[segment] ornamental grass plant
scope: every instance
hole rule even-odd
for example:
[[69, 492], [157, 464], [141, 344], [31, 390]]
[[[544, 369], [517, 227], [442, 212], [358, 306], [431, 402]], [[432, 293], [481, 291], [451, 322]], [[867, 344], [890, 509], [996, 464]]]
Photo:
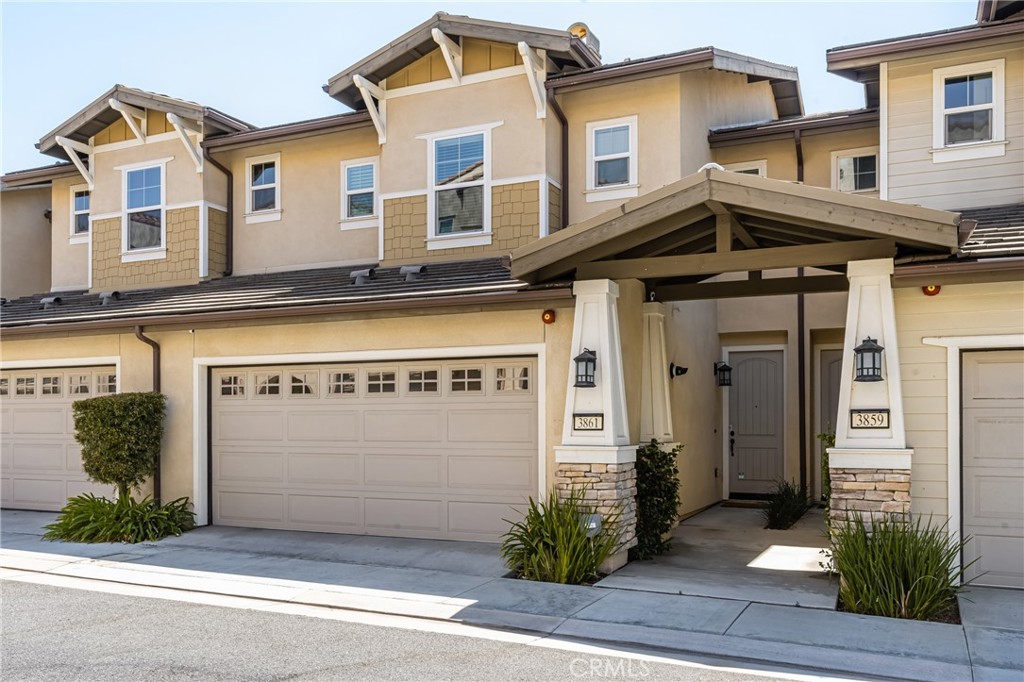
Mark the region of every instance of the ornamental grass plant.
[[85, 494], [70, 499], [54, 523], [45, 526], [47, 532], [42, 536], [47, 539], [89, 543], [121, 542], [128, 543], [151, 542], [195, 528], [195, 516], [189, 509], [188, 498], [180, 498], [161, 506], [148, 497], [140, 501], [133, 500], [130, 496], [120, 498], [115, 501], [89, 494]]
[[788, 529], [801, 518], [811, 506], [806, 495], [800, 487], [789, 481], [779, 480], [776, 484], [775, 490], [770, 493], [761, 510], [761, 514], [765, 521], [765, 528], [783, 530]]

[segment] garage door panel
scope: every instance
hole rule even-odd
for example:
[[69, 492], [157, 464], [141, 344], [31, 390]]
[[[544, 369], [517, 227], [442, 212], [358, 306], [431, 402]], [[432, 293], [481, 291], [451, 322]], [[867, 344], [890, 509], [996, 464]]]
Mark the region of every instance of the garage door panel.
[[66, 407], [59, 405], [51, 405], [47, 406], [35, 406], [31, 407], [19, 406], [14, 409], [12, 423], [12, 435], [16, 436], [27, 435], [63, 435], [67, 433], [66, 424]]
[[13, 477], [12, 506], [20, 506], [24, 508], [49, 508], [58, 509], [63, 506], [67, 498], [66, 491], [67, 487], [65, 480], [53, 479], [45, 479], [23, 478]]
[[990, 409], [988, 410], [965, 410], [963, 436], [965, 445], [974, 453], [973, 462], [978, 465], [1024, 467], [1024, 461], [1020, 456], [1020, 443], [1024, 443], [1024, 415], [1020, 410], [1004, 409]]
[[66, 498], [74, 497], [88, 493], [100, 497], [105, 497], [109, 499], [116, 499], [117, 493], [113, 487], [95, 483], [87, 480], [68, 480], [66, 486]]
[[42, 470], [60, 472], [65, 471], [65, 448], [63, 444], [51, 443], [28, 442], [20, 445], [14, 453], [13, 466], [14, 471], [33, 470]]
[[389, 410], [377, 409], [367, 410], [364, 414], [364, 440], [372, 442], [440, 442], [443, 432], [443, 411], [439, 409], [424, 411], [412, 411], [393, 408]]
[[0, 478], [0, 497], [6, 502], [9, 500], [13, 500], [13, 480], [8, 477]]
[[366, 528], [379, 531], [425, 531], [437, 534], [445, 531], [445, 506], [443, 501], [392, 497], [368, 497], [364, 504]]
[[518, 519], [522, 514], [522, 510], [513, 508], [513, 503], [489, 502], [469, 502], [453, 501], [448, 504], [449, 518], [449, 530], [454, 533], [490, 538], [499, 536], [507, 530], [510, 524], [506, 520]]
[[964, 488], [971, 493], [964, 497], [971, 507], [965, 510], [974, 520], [974, 525], [981, 527], [1000, 528], [1009, 523], [1014, 528], [1024, 528], [1024, 509], [1006, 502], [1020, 496], [1018, 488], [1020, 481], [1002, 474], [1000, 470], [986, 471], [972, 467], [964, 472]]
[[358, 529], [362, 526], [361, 511], [361, 501], [359, 497], [303, 494], [293, 494], [288, 495], [288, 521], [298, 524], [313, 525], [331, 529], [340, 528]]
[[360, 456], [354, 453], [350, 454], [334, 453], [292, 453], [287, 457], [288, 479], [289, 483], [306, 483], [344, 485], [357, 485], [360, 481]]
[[267, 522], [280, 523], [284, 521], [284, 494], [269, 492], [263, 493], [248, 491], [223, 491], [218, 495], [219, 515], [222, 519], [242, 522], [243, 525]]
[[247, 481], [256, 481], [271, 482], [280, 484], [284, 482], [284, 456], [277, 453], [256, 452], [243, 450], [223, 452], [218, 460], [219, 466], [217, 473], [217, 478], [224, 482]]
[[12, 412], [9, 407], [2, 407], [0, 410], [0, 434], [5, 435], [11, 434], [11, 428]]
[[0, 444], [0, 470], [4, 471], [13, 470], [13, 448], [11, 443], [7, 440], [3, 440]]
[[976, 579], [979, 584], [994, 585], [1009, 587], [1024, 588], [1024, 538], [986, 535], [974, 537], [965, 548], [964, 563], [974, 561], [979, 555], [982, 559], [968, 569], [966, 575], [968, 579]]
[[355, 442], [360, 439], [359, 427], [360, 423], [358, 411], [333, 411], [326, 409], [299, 413], [293, 412], [289, 413], [287, 423], [287, 439], [293, 441]]
[[365, 458], [365, 480], [368, 485], [399, 486], [414, 486], [437, 487], [443, 485], [442, 454], [425, 454], [404, 455], [367, 454]]
[[531, 453], [519, 457], [509, 456], [490, 457], [453, 455], [448, 458], [449, 486], [453, 488], [466, 489], [503, 489], [520, 490], [527, 494], [532, 492], [532, 471], [535, 466], [536, 455]]
[[216, 437], [220, 441], [256, 441], [263, 442], [272, 441], [279, 442], [284, 440], [285, 431], [284, 426], [284, 415], [282, 411], [259, 410], [250, 412], [236, 411], [225, 411], [220, 414], [217, 421], [218, 428]]
[[965, 396], [964, 407], [968, 409], [975, 407], [982, 407], [993, 401], [1004, 404], [1008, 401], [1024, 403], [1024, 374], [1018, 361], [1008, 355], [998, 358], [994, 356], [980, 357], [976, 354], [969, 354], [968, 359], [969, 366], [965, 368]]
[[534, 442], [536, 430], [536, 413], [531, 409], [515, 409], [511, 407], [504, 410], [453, 409], [448, 412], [448, 440], [454, 442], [483, 442], [520, 444]]

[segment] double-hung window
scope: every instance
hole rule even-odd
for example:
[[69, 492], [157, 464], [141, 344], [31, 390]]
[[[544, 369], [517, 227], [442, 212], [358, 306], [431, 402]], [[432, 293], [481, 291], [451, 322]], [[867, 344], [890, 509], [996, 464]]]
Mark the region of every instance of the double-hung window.
[[946, 161], [1004, 155], [1005, 151], [1004, 94], [1004, 59], [933, 70], [933, 152], [935, 161]]
[[341, 194], [342, 198], [341, 217], [343, 230], [376, 225], [376, 208], [378, 165], [376, 157], [371, 159], [360, 159], [343, 162], [341, 166], [342, 182]]
[[163, 165], [125, 170], [126, 194], [126, 216], [125, 251], [129, 252], [162, 249], [164, 245]]
[[611, 120], [587, 123], [587, 201], [597, 201], [632, 197], [638, 195], [637, 132], [637, 115]]
[[87, 186], [81, 185], [70, 188], [71, 194], [71, 207], [70, 236], [72, 241], [79, 241], [87, 237], [89, 229], [90, 193]]
[[483, 132], [457, 137], [435, 140], [433, 169], [435, 208], [434, 227], [434, 236], [444, 236], [485, 231], [484, 208], [485, 184], [485, 136]]
[[280, 153], [246, 159], [246, 179], [247, 183], [246, 200], [246, 223], [252, 223], [279, 220], [281, 213], [281, 191]]
[[878, 190], [878, 147], [871, 147], [832, 152], [832, 189], [844, 192], [864, 192]]

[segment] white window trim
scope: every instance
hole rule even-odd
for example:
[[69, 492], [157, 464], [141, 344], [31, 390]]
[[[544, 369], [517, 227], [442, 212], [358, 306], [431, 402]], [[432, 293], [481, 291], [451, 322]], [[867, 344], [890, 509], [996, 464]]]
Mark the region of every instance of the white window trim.
[[[281, 153], [275, 153], [253, 157], [245, 158], [245, 224], [250, 224], [277, 221], [281, 219], [282, 211], [281, 190], [282, 180]], [[272, 161], [275, 165], [275, 181], [274, 185], [275, 195], [275, 208], [257, 211], [252, 211], [252, 195], [253, 189], [251, 171], [253, 165]]]
[[865, 147], [833, 151], [831, 154], [831, 189], [835, 191], [843, 191], [839, 189], [839, 163], [840, 159], [845, 158], [869, 156], [875, 156], [876, 162], [876, 182], [875, 187], [866, 189], [845, 191], [844, 193], [853, 194], [858, 194], [878, 192], [880, 188], [880, 175], [879, 171], [880, 163], [880, 146]]
[[[461, 248], [490, 245], [492, 241], [491, 213], [492, 209], [491, 146], [491, 130], [504, 122], [499, 122], [480, 126], [443, 131], [418, 137], [427, 141], [428, 146], [427, 155], [429, 187], [427, 193], [427, 232], [426, 245], [428, 251], [452, 248]], [[435, 146], [438, 141], [462, 137], [476, 134], [483, 134], [484, 172], [482, 182], [463, 185], [447, 186], [442, 189], [456, 189], [462, 186], [483, 186], [483, 230], [478, 232], [443, 235], [436, 234], [436, 194], [438, 190], [435, 175]]]
[[734, 172], [742, 172], [752, 170], [756, 170], [759, 177], [767, 177], [767, 159], [760, 159], [751, 161], [726, 164], [723, 165], [723, 169]]
[[[638, 167], [638, 115], [633, 115], [619, 118], [588, 122], [586, 126], [586, 202], [591, 202], [611, 200], [635, 197], [639, 195]], [[595, 153], [594, 137], [596, 131], [623, 125], [629, 126], [629, 140], [630, 144], [629, 159], [629, 183], [602, 187], [596, 187], [595, 168]]]
[[[83, 244], [89, 241], [92, 229], [91, 220], [91, 193], [87, 184], [70, 186], [69, 190], [70, 194], [69, 203], [69, 243], [74, 244]], [[80, 233], [76, 233], [75, 228], [76, 219], [75, 196], [77, 192], [90, 192], [90, 210], [85, 214], [90, 216], [89, 226], [86, 232]]]
[[[122, 207], [121, 262], [126, 263], [153, 260], [160, 260], [166, 258], [167, 237], [166, 232], [167, 225], [166, 214], [166, 184], [167, 178], [166, 165], [173, 157], [152, 161], [135, 163], [117, 167], [122, 173]], [[131, 210], [134, 212], [159, 209], [161, 218], [161, 239], [159, 247], [129, 250], [128, 243], [129, 210], [127, 204], [128, 193], [127, 178], [129, 172], [146, 169], [158, 167], [160, 171], [160, 206], [139, 207]]]
[[[931, 151], [933, 163], [940, 163], [1003, 156], [1008, 142], [1005, 137], [1005, 59], [992, 60], [937, 69], [933, 70], [933, 147]], [[993, 80], [992, 119], [992, 139], [985, 141], [960, 143], [949, 145], [945, 144], [945, 116], [944, 85], [947, 78], [971, 75], [988, 71], [992, 73]], [[979, 110], [988, 106], [957, 108], [962, 111]]]
[[[380, 198], [379, 187], [380, 183], [379, 172], [379, 157], [375, 156], [348, 160], [341, 162], [340, 189], [340, 216], [339, 225], [341, 230], [351, 230], [378, 227], [380, 222]], [[374, 199], [373, 215], [368, 216], [348, 217], [347, 215], [349, 193], [366, 193], [366, 189], [355, 192], [349, 192], [347, 186], [347, 168], [365, 165], [373, 165], [373, 182], [372, 191]]]

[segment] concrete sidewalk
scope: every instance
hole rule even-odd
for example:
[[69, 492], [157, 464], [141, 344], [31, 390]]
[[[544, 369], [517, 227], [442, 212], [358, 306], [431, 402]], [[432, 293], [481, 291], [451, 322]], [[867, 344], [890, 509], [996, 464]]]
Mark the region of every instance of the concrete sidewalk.
[[1024, 591], [973, 589], [961, 600], [964, 625], [913, 622], [730, 599], [653, 593], [597, 587], [564, 586], [447, 570], [378, 565], [321, 557], [300, 558], [208, 547], [188, 548], [165, 542], [136, 545], [84, 545], [46, 542], [5, 526], [0, 565], [8, 578], [30, 579], [47, 575], [413, 617], [529, 632], [543, 636], [600, 642], [605, 646], [638, 646], [683, 653], [798, 668], [804, 671], [882, 678], [929, 680], [1024, 680]]

